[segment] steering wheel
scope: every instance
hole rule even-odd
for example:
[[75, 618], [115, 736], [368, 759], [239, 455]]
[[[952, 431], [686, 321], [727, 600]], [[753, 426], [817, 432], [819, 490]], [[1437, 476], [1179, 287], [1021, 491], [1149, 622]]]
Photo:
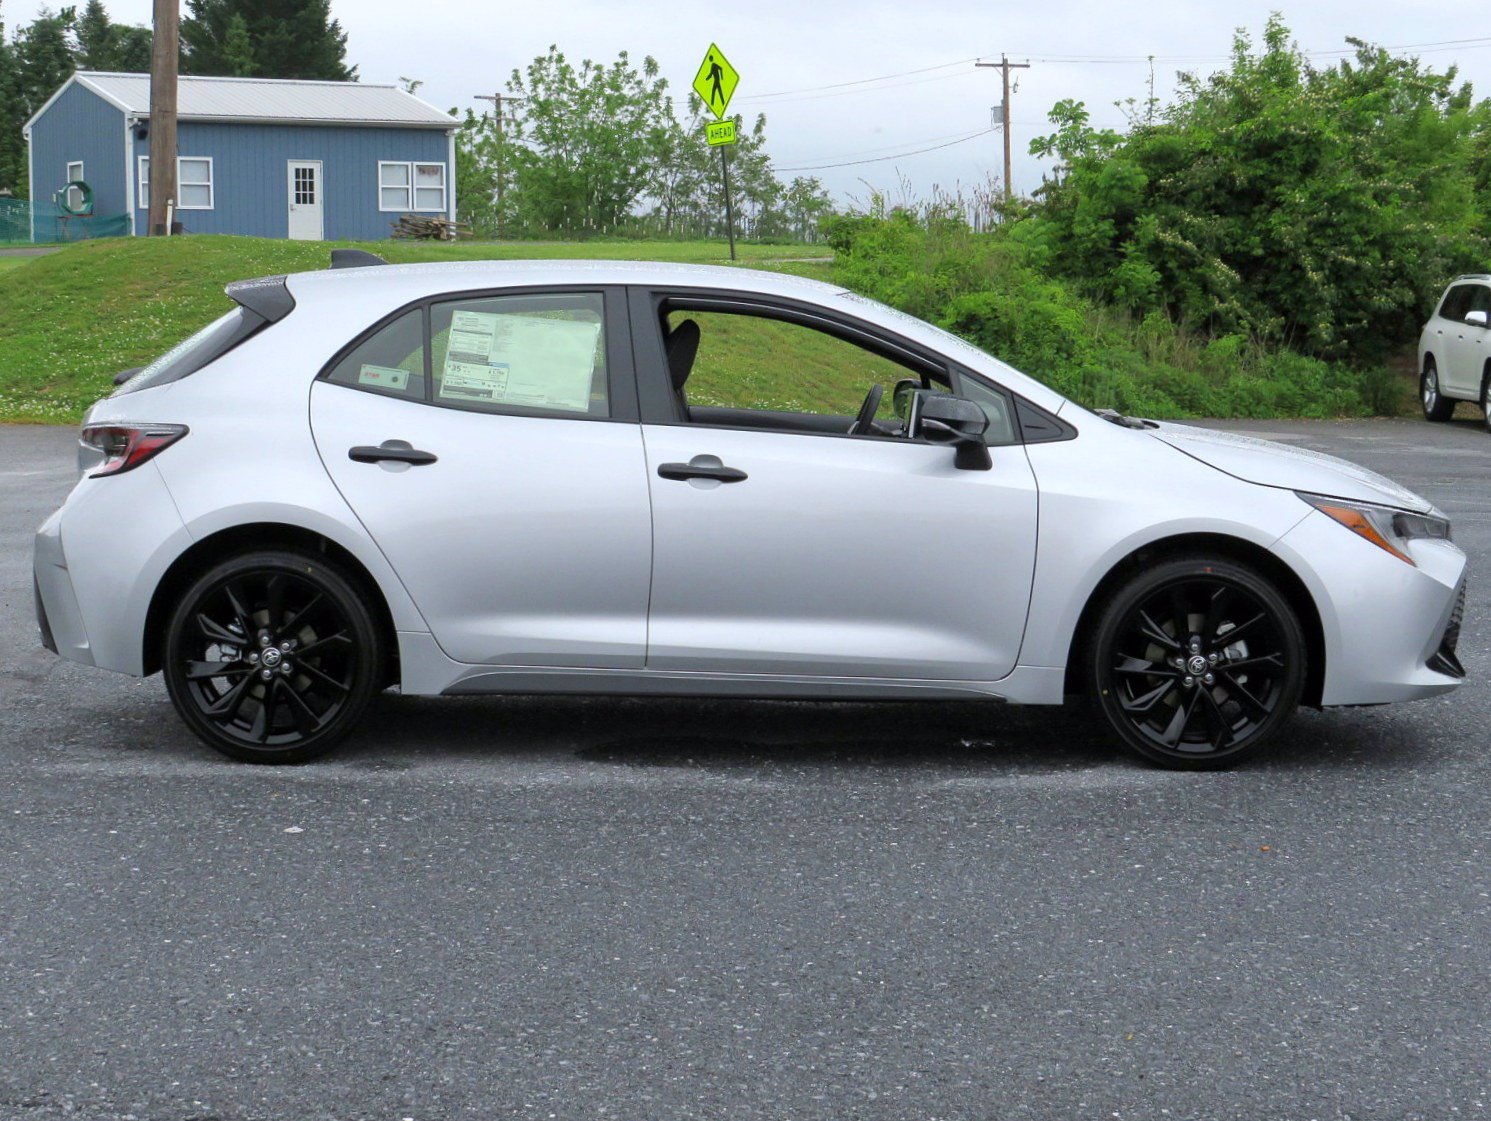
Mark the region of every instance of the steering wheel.
[[866, 396], [856, 418], [847, 431], [847, 435], [863, 435], [874, 431], [874, 417], [878, 409], [884, 393], [883, 386], [877, 383], [872, 386]]

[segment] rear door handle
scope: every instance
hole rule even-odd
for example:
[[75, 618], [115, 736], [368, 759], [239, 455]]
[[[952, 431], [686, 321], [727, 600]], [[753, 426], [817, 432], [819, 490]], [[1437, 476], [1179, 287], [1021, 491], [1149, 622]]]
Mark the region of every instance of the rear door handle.
[[362, 463], [399, 462], [414, 465], [427, 465], [437, 462], [437, 456], [430, 452], [416, 449], [406, 442], [398, 440], [388, 440], [377, 446], [356, 446], [349, 449], [348, 456], [352, 461]]
[[712, 479], [726, 484], [745, 480], [749, 477], [745, 471], [733, 467], [690, 462], [692, 463], [665, 463], [658, 466], [657, 474], [664, 479], [684, 481], [692, 479]]

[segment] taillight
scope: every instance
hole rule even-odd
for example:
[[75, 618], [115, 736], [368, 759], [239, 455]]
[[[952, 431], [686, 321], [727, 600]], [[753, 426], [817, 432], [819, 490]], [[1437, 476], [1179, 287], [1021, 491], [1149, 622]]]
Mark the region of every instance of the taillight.
[[188, 433], [187, 426], [171, 424], [141, 424], [137, 425], [97, 425], [85, 427], [81, 432], [80, 441], [84, 449], [91, 449], [90, 458], [95, 462], [83, 464], [84, 473], [93, 478], [122, 473], [143, 464]]

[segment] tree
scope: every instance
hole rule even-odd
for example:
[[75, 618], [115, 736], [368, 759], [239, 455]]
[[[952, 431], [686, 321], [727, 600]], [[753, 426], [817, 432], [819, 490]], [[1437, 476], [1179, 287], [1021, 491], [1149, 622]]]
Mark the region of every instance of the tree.
[[515, 141], [513, 155], [520, 220], [530, 225], [551, 231], [587, 234], [615, 230], [655, 178], [658, 155], [673, 122], [672, 103], [656, 62], [648, 56], [637, 70], [624, 50], [609, 67], [585, 60], [576, 68], [556, 46], [535, 60], [523, 72], [513, 71], [508, 90], [525, 100], [521, 119], [509, 126]]
[[1092, 128], [1082, 104], [1062, 101], [1051, 113], [1056, 132], [1033, 143], [1032, 152], [1058, 157], [1057, 175], [1042, 188], [1029, 240], [1048, 246], [1054, 267], [1139, 314], [1160, 311], [1211, 331], [1272, 339], [1314, 355], [1370, 363], [1411, 340], [1444, 279], [1484, 258], [1491, 214], [1479, 187], [1491, 179], [1491, 108], [1473, 103], [1469, 88], [1419, 63], [1351, 39], [1356, 57], [1316, 69], [1276, 16], [1265, 27], [1261, 50], [1239, 31], [1229, 68], [1203, 79], [1183, 74], [1178, 101], [1149, 122], [1139, 119], [1126, 135]]
[[101, 0], [88, 0], [83, 12], [77, 19], [74, 30], [76, 42], [75, 58], [79, 68], [92, 70], [134, 72], [148, 71], [151, 48], [151, 29], [144, 27], [112, 23]]
[[188, 14], [180, 26], [184, 54], [183, 73], [220, 76], [244, 76], [333, 80], [356, 80], [356, 68], [346, 66], [346, 34], [330, 15], [330, 0], [187, 0]]
[[5, 36], [3, 20], [0, 20], [0, 189], [22, 197], [26, 192], [26, 153], [21, 131], [26, 115], [20, 94], [18, 65], [14, 49]]
[[18, 31], [13, 47], [21, 102], [24, 111], [23, 120], [29, 117], [57, 90], [76, 68], [71, 41], [75, 18], [75, 9], [65, 7], [58, 14], [44, 8], [33, 22]]

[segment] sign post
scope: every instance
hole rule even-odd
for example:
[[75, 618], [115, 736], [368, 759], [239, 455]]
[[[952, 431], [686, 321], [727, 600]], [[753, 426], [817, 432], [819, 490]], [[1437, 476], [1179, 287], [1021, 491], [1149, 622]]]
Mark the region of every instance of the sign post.
[[737, 142], [735, 121], [726, 119], [725, 114], [739, 80], [738, 73], [725, 57], [716, 44], [711, 44], [691, 86], [717, 118], [706, 125], [706, 138], [709, 145], [718, 147], [721, 153], [722, 180], [727, 214], [727, 228], [731, 261], [736, 260], [732, 203], [728, 171], [728, 148]]

